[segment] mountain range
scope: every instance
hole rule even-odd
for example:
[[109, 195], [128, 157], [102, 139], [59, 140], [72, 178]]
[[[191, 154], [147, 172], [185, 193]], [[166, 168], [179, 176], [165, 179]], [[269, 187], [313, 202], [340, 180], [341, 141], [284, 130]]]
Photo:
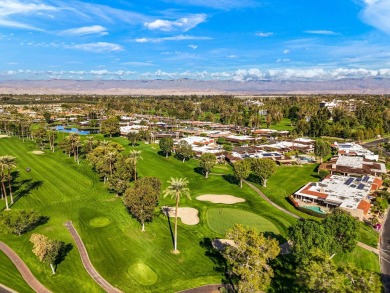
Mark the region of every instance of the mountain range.
[[192, 94], [201, 95], [216, 95], [220, 94], [241, 95], [263, 95], [276, 94], [280, 95], [301, 94], [390, 94], [390, 79], [382, 78], [363, 78], [359, 79], [346, 79], [319, 81], [306, 81], [302, 80], [296, 81], [264, 80], [243, 82], [226, 80], [206, 80], [184, 79], [162, 80], [164, 79], [148, 80], [8, 80], [0, 81], [0, 94], [86, 94], [109, 95], [188, 95]]

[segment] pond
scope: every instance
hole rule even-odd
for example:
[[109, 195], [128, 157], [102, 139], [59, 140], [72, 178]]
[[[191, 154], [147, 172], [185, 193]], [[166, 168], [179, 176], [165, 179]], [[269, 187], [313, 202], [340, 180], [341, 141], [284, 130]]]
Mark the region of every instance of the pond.
[[76, 128], [71, 128], [59, 125], [55, 127], [55, 130], [60, 132], [71, 133], [76, 133], [82, 135], [86, 135], [91, 134], [91, 131], [87, 130], [80, 130]]

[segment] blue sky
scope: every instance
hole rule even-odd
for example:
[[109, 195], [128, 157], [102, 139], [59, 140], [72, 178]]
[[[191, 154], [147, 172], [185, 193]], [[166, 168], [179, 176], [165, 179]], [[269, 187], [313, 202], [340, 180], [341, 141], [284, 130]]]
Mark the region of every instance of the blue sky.
[[348, 77], [390, 77], [390, 0], [320, 0], [316, 1], [266, 0], [262, 1], [248, 0], [158, 0], [118, 1], [96, 0], [89, 1], [23, 0], [0, 0], [0, 79], [135, 79], [178, 78], [252, 80], [336, 79]]

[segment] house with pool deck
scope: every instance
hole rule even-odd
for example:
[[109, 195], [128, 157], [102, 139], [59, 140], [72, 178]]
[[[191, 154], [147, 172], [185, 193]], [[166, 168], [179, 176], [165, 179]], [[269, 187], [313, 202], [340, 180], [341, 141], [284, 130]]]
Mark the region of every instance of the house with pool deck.
[[381, 187], [383, 182], [380, 178], [372, 176], [366, 176], [358, 177], [338, 175], [329, 175], [320, 182], [310, 182], [297, 191], [293, 194], [294, 198], [298, 200], [299, 206], [309, 205], [306, 207], [311, 208], [317, 206], [321, 206], [327, 208], [331, 208], [338, 207], [349, 212], [354, 216], [362, 220], [364, 216], [368, 214], [371, 206], [370, 201], [370, 194], [372, 193]]

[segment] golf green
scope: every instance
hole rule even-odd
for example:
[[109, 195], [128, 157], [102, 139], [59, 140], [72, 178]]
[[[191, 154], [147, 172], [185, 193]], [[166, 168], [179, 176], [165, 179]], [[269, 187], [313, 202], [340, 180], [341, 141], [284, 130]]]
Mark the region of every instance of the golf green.
[[276, 234], [280, 233], [278, 228], [270, 221], [256, 214], [249, 212], [237, 209], [227, 208], [212, 208], [207, 211], [207, 221], [210, 228], [214, 231], [220, 234], [224, 234], [228, 229], [233, 227], [234, 224], [240, 224], [251, 227], [256, 228], [260, 232], [272, 232]]
[[90, 220], [89, 225], [92, 227], [98, 228], [108, 226], [111, 222], [112, 221], [108, 218], [104, 217], [97, 217]]
[[131, 276], [136, 281], [140, 284], [145, 286], [152, 285], [157, 281], [158, 277], [157, 275], [150, 267], [143, 263], [138, 263], [129, 267], [128, 271]]

